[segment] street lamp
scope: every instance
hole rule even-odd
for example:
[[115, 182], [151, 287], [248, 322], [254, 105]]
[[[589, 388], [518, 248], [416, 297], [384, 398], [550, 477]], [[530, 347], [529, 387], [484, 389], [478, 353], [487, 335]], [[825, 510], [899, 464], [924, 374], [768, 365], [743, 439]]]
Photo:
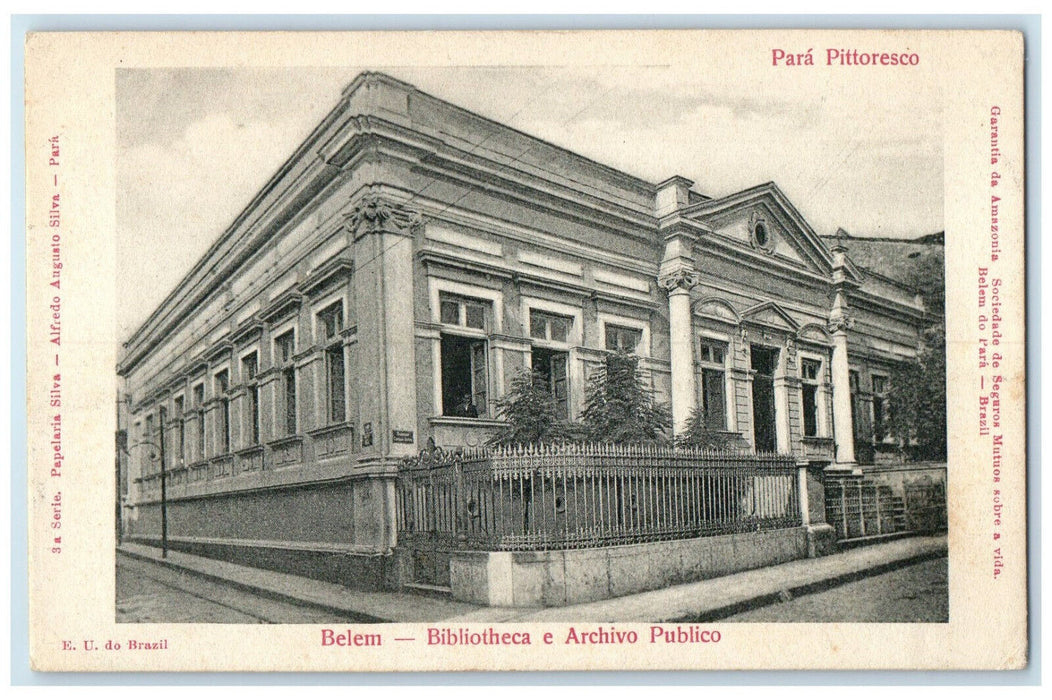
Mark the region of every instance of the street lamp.
[[[159, 422], [160, 426], [159, 443], [155, 443], [150, 440], [141, 440], [129, 446], [129, 448], [144, 445], [148, 445], [158, 449], [160, 463], [161, 493], [161, 530], [162, 558], [167, 558], [168, 548], [167, 503], [167, 489], [164, 427], [166, 420], [166, 409], [162, 406], [159, 410]], [[151, 461], [154, 455], [150, 454]]]

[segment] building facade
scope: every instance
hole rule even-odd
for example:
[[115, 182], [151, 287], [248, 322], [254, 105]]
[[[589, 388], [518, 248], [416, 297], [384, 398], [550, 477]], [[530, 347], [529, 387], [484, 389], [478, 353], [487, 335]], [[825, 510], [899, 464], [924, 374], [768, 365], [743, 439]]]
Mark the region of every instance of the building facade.
[[155, 542], [160, 534], [162, 460], [167, 471], [165, 496], [170, 546], [374, 587], [393, 585], [389, 556], [396, 546], [395, 483], [400, 461], [428, 446], [478, 446], [497, 426], [497, 401], [522, 369], [540, 371], [564, 417], [579, 416], [589, 375], [609, 350], [638, 354], [658, 400], [669, 403], [677, 429], [700, 407], [710, 428], [730, 434], [757, 451], [792, 453], [799, 463], [834, 470], [854, 470], [856, 426], [868, 424], [869, 439], [884, 441], [885, 394], [894, 364], [916, 356], [927, 312], [912, 288], [856, 267], [838, 240], [823, 241], [773, 182], [716, 199], [696, 191], [685, 177], [648, 183], [454, 106], [383, 74], [363, 73], [348, 86], [339, 103], [124, 346], [118, 370], [128, 404], [129, 486], [126, 537]]

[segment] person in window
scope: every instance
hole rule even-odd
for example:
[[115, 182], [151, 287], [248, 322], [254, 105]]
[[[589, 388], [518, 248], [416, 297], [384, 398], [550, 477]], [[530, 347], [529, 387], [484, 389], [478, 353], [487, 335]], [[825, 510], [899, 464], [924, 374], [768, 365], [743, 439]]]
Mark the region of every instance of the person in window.
[[460, 417], [478, 417], [478, 409], [472, 401], [472, 397], [471, 394], [464, 394], [463, 399], [456, 405], [456, 415]]

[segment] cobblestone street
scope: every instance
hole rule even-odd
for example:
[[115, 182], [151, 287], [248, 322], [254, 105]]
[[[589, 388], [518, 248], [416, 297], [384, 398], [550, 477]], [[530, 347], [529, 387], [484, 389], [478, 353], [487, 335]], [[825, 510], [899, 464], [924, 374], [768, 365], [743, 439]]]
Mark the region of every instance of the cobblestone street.
[[748, 611], [724, 619], [733, 622], [948, 622], [948, 575], [946, 558], [939, 558], [838, 586], [831, 589], [785, 602]]
[[255, 623], [332, 623], [354, 620], [352, 618], [306, 606], [297, 605], [253, 594], [232, 586], [215, 582], [200, 576], [144, 561], [118, 553], [116, 577], [116, 619], [117, 623], [165, 622], [250, 624]]

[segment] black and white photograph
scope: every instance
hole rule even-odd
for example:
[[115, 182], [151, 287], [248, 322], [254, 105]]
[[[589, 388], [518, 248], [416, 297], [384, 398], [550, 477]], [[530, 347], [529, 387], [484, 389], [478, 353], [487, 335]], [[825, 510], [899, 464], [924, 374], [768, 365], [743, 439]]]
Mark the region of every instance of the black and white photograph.
[[120, 475], [117, 621], [196, 622], [615, 620], [944, 622], [948, 621], [944, 284], [941, 114], [933, 109], [907, 123], [893, 118], [924, 95], [870, 96], [860, 85], [826, 103], [827, 84], [788, 98], [706, 75], [686, 82], [662, 69], [394, 68], [378, 70], [117, 70]]
[[45, 671], [326, 672], [988, 670], [1028, 666], [1024, 35], [1013, 31], [738, 30], [37, 33], [26, 38], [26, 284], [30, 666]]

